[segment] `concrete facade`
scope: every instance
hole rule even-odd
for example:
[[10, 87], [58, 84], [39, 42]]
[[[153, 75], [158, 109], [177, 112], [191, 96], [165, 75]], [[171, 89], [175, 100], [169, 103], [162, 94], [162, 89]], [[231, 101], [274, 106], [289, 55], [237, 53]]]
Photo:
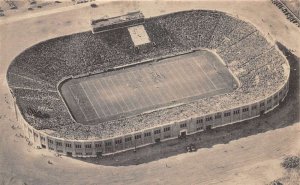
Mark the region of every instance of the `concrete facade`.
[[288, 93], [289, 84], [288, 79], [284, 86], [276, 92], [262, 100], [228, 110], [221, 111], [205, 115], [200, 115], [197, 117], [193, 117], [162, 125], [158, 127], [148, 128], [139, 132], [131, 133], [121, 136], [99, 140], [71, 140], [54, 137], [46, 133], [42, 130], [36, 130], [26, 122], [16, 106], [17, 118], [24, 131], [25, 137], [29, 139], [35, 146], [39, 146], [42, 148], [65, 155], [76, 157], [95, 157], [98, 155], [107, 155], [126, 150], [130, 150], [151, 144], [171, 139], [175, 139], [186, 135], [190, 135], [207, 129], [219, 127], [257, 117], [272, 110], [282, 102]]

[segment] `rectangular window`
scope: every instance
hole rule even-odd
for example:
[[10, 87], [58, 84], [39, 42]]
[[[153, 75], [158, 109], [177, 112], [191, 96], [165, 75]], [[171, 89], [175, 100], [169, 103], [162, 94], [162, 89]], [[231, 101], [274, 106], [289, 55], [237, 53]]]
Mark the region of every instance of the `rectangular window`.
[[196, 123], [198, 123], [196, 124], [203, 123], [203, 119], [199, 119], [199, 121], [198, 119]]
[[151, 132], [146, 132], [148, 133], [144, 133], [144, 137], [150, 137], [151, 136]]
[[185, 123], [181, 124], [180, 123], [180, 128], [184, 128], [187, 127], [187, 124]]
[[170, 131], [170, 127], [166, 127], [165, 129], [164, 127], [164, 132], [166, 132]]
[[236, 110], [232, 113], [235, 115], [240, 113], [240, 110]]
[[95, 148], [100, 148], [101, 146], [101, 144], [100, 143], [96, 143], [95, 146]]
[[154, 134], [160, 134], [162, 132], [160, 130], [156, 130], [155, 129]]
[[224, 117], [227, 117], [231, 115], [231, 112], [226, 112], [228, 113], [224, 113]]
[[62, 143], [60, 142], [56, 142], [57, 147], [58, 146], [62, 146]]
[[66, 147], [71, 148], [73, 146], [69, 143], [66, 143]]
[[204, 128], [202, 127], [198, 127], [197, 130], [198, 132], [198, 130], [202, 130]]
[[75, 148], [81, 148], [81, 145], [79, 144], [75, 144]]
[[86, 143], [85, 148], [92, 148], [92, 145], [91, 144], [87, 144]]
[[258, 106], [254, 105], [252, 106], [252, 110], [254, 110], [258, 108], [256, 107]]
[[169, 135], [167, 135], [163, 137], [166, 138], [164, 139], [172, 137]]
[[131, 137], [127, 137], [126, 139], [125, 137], [125, 142], [129, 142], [133, 139]]
[[211, 121], [212, 119], [212, 117], [206, 117], [205, 121], [206, 120], [207, 121]]
[[135, 140], [140, 139], [141, 139], [141, 135], [135, 135]]
[[52, 144], [53, 144], [53, 141], [52, 140], [48, 140], [49, 143]]
[[105, 142], [105, 146], [111, 146], [113, 144], [110, 142]]
[[215, 117], [215, 119], [220, 119], [221, 118], [221, 114], [216, 114]]
[[122, 143], [122, 139], [117, 139], [116, 141], [115, 139], [115, 144], [121, 144]]
[[243, 110], [241, 111], [245, 112], [249, 111], [249, 108], [243, 108]]

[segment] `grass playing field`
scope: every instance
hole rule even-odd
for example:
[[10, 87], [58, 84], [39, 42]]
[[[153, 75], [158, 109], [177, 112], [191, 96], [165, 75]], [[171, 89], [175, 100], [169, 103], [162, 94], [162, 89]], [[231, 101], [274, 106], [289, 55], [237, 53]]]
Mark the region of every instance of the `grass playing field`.
[[235, 81], [229, 71], [214, 53], [204, 50], [200, 50], [194, 52], [160, 60], [156, 62], [142, 64], [113, 71], [76, 79], [72, 79], [62, 84], [61, 89], [61, 93], [71, 113], [76, 121], [83, 124], [96, 124], [100, 122], [141, 113], [168, 106], [172, 106], [201, 98], [232, 91]]

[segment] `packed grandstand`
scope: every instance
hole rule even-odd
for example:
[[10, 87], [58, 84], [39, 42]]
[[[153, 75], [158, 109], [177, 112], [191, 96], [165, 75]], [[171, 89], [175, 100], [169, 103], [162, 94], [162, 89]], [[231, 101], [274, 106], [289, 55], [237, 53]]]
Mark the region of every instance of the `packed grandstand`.
[[[23, 116], [30, 125], [37, 130], [46, 131], [49, 135], [54, 137], [75, 140], [104, 139], [120, 136], [159, 126], [165, 124], [203, 115], [207, 115], [247, 105], [264, 100], [280, 90], [287, 82], [289, 75], [289, 66], [286, 60], [273, 43], [268, 42], [262, 34], [253, 25], [222, 12], [201, 10], [195, 10], [169, 14], [145, 19], [143, 25], [151, 41], [146, 47], [136, 48], [131, 40], [127, 27], [96, 34], [89, 32], [78, 33], [48, 40], [37, 44], [27, 49], [14, 59], [8, 70], [7, 77], [10, 89]], [[150, 59], [192, 50], [199, 48], [205, 48], [215, 51], [223, 60], [228, 68], [239, 81], [239, 87], [232, 92], [199, 99], [176, 106], [113, 120], [109, 120], [95, 125], [84, 125], [76, 122], [70, 114], [59, 92], [59, 83], [66, 78], [104, 72], [115, 67]]]

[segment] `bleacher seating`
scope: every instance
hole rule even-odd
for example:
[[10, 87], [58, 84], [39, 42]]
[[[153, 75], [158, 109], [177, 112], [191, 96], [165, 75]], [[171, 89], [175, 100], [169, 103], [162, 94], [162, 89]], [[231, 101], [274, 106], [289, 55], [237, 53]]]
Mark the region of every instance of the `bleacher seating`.
[[[16, 97], [18, 105], [26, 119], [31, 125], [38, 129], [49, 129], [53, 130], [52, 136], [74, 139], [84, 139], [88, 137], [110, 137], [143, 129], [198, 114], [207, 114], [214, 111], [223, 110], [265, 97], [281, 86], [285, 79], [283, 65], [285, 60], [278, 52], [273, 45], [269, 43], [255, 27], [245, 22], [221, 12], [200, 10], [181, 12], [145, 19], [144, 27], [148, 34], [152, 44], [140, 49], [135, 48], [127, 29], [123, 28], [96, 34], [89, 32], [84, 32], [57, 38], [42, 42], [28, 49], [15, 58], [10, 66], [7, 74], [9, 85]], [[240, 79], [241, 86], [231, 93], [200, 99], [194, 102], [167, 109], [106, 122], [95, 125], [82, 125], [73, 121], [58, 93], [56, 88], [61, 79], [73, 75], [87, 74], [139, 61], [190, 50], [197, 48], [208, 48], [216, 51], [235, 75]]]

